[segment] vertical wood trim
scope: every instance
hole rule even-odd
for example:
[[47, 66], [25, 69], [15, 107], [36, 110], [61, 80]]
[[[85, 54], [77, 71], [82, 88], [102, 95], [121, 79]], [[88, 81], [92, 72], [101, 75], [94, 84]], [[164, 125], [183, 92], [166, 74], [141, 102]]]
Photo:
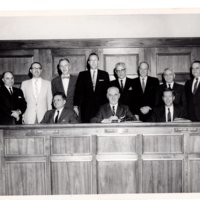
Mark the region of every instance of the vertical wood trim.
[[190, 189], [190, 184], [189, 167], [189, 162], [190, 140], [190, 135], [187, 131], [187, 133], [184, 133], [183, 138], [184, 139], [183, 144], [184, 144], [183, 147], [184, 152], [183, 169], [183, 182], [182, 180], [183, 187], [183, 191], [181, 192], [191, 192]]
[[97, 162], [96, 158], [97, 150], [97, 137], [96, 135], [92, 135], [90, 140], [92, 157], [91, 172], [92, 173], [91, 178], [91, 194], [96, 194], [98, 193], [97, 182], [98, 181], [97, 178], [98, 180], [97, 173]]
[[6, 195], [5, 188], [5, 166], [4, 151], [4, 143], [3, 130], [0, 130], [0, 195]]
[[138, 193], [142, 193], [143, 192], [142, 183], [143, 179], [142, 181], [143, 171], [142, 172], [143, 164], [142, 156], [143, 152], [143, 136], [144, 135], [140, 134], [136, 136], [136, 151], [138, 155], [137, 168], [138, 174], [137, 172], [137, 177], [138, 181], [135, 182], [138, 182], [138, 186], [137, 191]]
[[51, 152], [51, 137], [49, 136], [45, 136], [45, 149], [44, 147], [45, 151], [46, 160], [45, 167], [45, 182], [46, 180], [45, 187], [46, 189], [45, 194], [47, 195], [51, 195], [52, 193], [52, 186], [51, 173], [52, 175], [51, 168], [51, 156], [50, 158]]

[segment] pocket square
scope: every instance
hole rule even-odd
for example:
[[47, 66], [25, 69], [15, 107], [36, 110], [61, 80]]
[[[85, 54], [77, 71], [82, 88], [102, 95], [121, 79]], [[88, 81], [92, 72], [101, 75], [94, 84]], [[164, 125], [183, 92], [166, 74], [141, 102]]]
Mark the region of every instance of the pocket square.
[[133, 88], [131, 87], [127, 90], [133, 90]]
[[20, 99], [23, 97], [19, 96], [17, 97]]
[[104, 79], [100, 79], [97, 81], [101, 82], [105, 80]]

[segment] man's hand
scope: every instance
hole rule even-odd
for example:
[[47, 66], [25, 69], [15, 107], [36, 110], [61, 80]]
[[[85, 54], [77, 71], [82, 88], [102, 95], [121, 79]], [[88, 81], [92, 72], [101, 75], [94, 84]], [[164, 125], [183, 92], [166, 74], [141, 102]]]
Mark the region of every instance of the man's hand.
[[150, 109], [151, 111], [151, 107], [147, 106], [143, 106], [145, 107], [141, 107], [140, 110], [142, 114], [146, 114], [149, 113]]
[[15, 110], [11, 111], [11, 116], [15, 118], [17, 122], [18, 120], [19, 122], [20, 117], [20, 113], [19, 110]]
[[74, 110], [77, 115], [79, 116], [79, 110], [78, 106], [74, 106]]

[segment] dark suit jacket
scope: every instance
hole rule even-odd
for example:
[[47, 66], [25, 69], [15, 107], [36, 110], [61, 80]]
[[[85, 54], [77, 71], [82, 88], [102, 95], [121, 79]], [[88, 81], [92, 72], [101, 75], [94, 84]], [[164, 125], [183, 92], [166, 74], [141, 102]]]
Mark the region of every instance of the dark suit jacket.
[[[25, 101], [23, 93], [21, 89], [13, 87], [13, 94], [11, 95], [8, 90], [5, 86], [1, 86], [0, 89], [0, 124], [9, 124], [7, 125], [14, 124], [21, 124], [22, 122], [22, 115], [25, 111], [26, 107], [26, 101]], [[19, 109], [22, 113], [19, 121], [16, 121], [14, 117], [11, 116], [11, 111], [13, 110], [17, 110]]]
[[[100, 107], [99, 111], [96, 115], [96, 116], [91, 119], [91, 122], [94, 123], [99, 123], [104, 119], [106, 119], [112, 116], [112, 114], [113, 114], [109, 103], [106, 104]], [[135, 116], [131, 113], [128, 107], [129, 106], [118, 104], [117, 111], [116, 110], [116, 115], [118, 118], [122, 118], [122, 121], [131, 121], [136, 120]]]
[[119, 80], [117, 79], [110, 82], [110, 86], [114, 86], [118, 88], [119, 88], [119, 90], [121, 95], [119, 101], [121, 104], [126, 105], [127, 105], [132, 113], [134, 113], [133, 96], [133, 79], [127, 78], [126, 76], [126, 80], [123, 90], [121, 88], [119, 84]]
[[192, 121], [200, 121], [200, 85], [198, 85], [198, 88], [195, 94], [192, 93], [192, 86], [193, 80], [188, 80], [185, 85], [185, 90], [187, 102], [187, 110], [188, 118]]
[[[154, 122], [166, 122], [165, 110], [165, 106], [164, 105], [160, 105], [162, 106], [156, 107], [154, 108], [151, 117], [150, 115], [150, 119], [147, 121]], [[183, 109], [184, 108], [178, 105], [174, 105], [174, 110], [173, 121], [176, 118], [182, 118], [186, 119], [187, 117], [185, 110]]]
[[[74, 123], [78, 123], [78, 117], [74, 111], [72, 109], [64, 108], [61, 113], [57, 123], [61, 124]], [[41, 122], [39, 123], [55, 123], [54, 120], [54, 116], [56, 109], [51, 109], [53, 110], [48, 110], [45, 114]]]
[[155, 105], [155, 101], [157, 92], [158, 91], [159, 83], [158, 79], [153, 77], [148, 76], [146, 85], [144, 94], [142, 88], [140, 81], [140, 78], [138, 77], [134, 79], [133, 80], [133, 97], [134, 101], [135, 113], [139, 115], [141, 121], [146, 121], [149, 117], [151, 115], [151, 111], [149, 114], [144, 115], [140, 112], [140, 108], [144, 106], [150, 106], [152, 109]]
[[89, 70], [85, 71], [80, 72], [77, 81], [75, 92], [74, 101], [74, 105], [78, 106], [80, 110], [81, 121], [84, 123], [90, 122], [90, 120], [98, 111], [100, 106], [104, 104], [108, 101], [106, 96], [108, 85], [109, 87], [109, 76], [107, 72], [98, 69], [98, 73], [97, 78], [95, 91], [93, 91], [93, 87], [92, 82], [91, 75]]
[[[72, 75], [70, 75], [68, 88], [66, 96], [67, 97], [66, 100], [65, 107], [68, 108], [73, 108], [74, 102], [74, 95], [75, 87], [77, 79], [77, 77]], [[54, 78], [51, 82], [52, 87], [52, 91], [53, 95], [57, 92], [60, 92], [65, 93], [63, 85], [61, 76], [58, 76]]]
[[[184, 86], [177, 83], [174, 83], [172, 90], [175, 92], [175, 99], [173, 103], [176, 105], [180, 105], [181, 106], [185, 109], [186, 109], [186, 98]], [[157, 93], [156, 102], [156, 106], [163, 105], [164, 103], [162, 99], [163, 93], [163, 91], [167, 88], [166, 84], [161, 84], [163, 85], [160, 85]]]

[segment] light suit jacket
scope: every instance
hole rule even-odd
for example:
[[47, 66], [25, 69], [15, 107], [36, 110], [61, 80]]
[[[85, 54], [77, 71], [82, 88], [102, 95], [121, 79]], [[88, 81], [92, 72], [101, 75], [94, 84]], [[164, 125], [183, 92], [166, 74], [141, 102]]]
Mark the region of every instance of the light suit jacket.
[[24, 94], [25, 99], [27, 103], [27, 108], [24, 114], [24, 123], [27, 124], [34, 124], [36, 120], [36, 116], [39, 124], [41, 120], [42, 120], [46, 111], [52, 109], [52, 94], [51, 85], [50, 81], [49, 81], [42, 79], [41, 83], [41, 87], [40, 92], [37, 99], [36, 99], [34, 95], [34, 91], [32, 81], [32, 79], [21, 82], [22, 83], [21, 88]]

